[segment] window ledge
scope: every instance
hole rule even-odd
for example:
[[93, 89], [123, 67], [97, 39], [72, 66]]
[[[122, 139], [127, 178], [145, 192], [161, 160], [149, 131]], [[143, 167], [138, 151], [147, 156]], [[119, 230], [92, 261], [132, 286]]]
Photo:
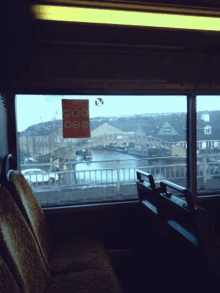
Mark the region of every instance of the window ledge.
[[67, 213], [91, 210], [103, 209], [107, 209], [111, 208], [113, 209], [115, 208], [124, 206], [129, 208], [131, 204], [140, 204], [140, 201], [136, 199], [132, 200], [130, 200], [114, 202], [105, 202], [93, 204], [81, 204], [68, 206], [50, 207], [44, 207], [43, 210], [45, 214], [46, 214]]

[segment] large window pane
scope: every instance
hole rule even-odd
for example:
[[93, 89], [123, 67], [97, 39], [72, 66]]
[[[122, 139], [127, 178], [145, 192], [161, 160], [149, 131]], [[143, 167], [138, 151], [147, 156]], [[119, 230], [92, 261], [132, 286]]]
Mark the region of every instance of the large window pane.
[[[51, 206], [81, 203], [125, 200], [137, 198], [136, 177], [136, 170], [140, 169], [152, 174], [157, 182], [166, 179], [186, 187], [186, 96], [51, 96], [17, 95], [16, 100], [18, 139], [18, 150], [20, 169], [32, 187], [42, 206]], [[62, 128], [62, 116], [61, 101], [63, 99], [88, 99], [91, 128], [91, 138], [69, 138], [63, 139]]]
[[197, 188], [198, 194], [210, 193], [219, 191], [220, 167], [220, 96], [197, 96]]

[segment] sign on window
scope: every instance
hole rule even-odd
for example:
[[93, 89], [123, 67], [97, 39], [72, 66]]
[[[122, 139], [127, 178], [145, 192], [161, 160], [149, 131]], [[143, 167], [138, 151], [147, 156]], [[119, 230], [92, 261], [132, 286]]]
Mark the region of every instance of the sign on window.
[[62, 99], [63, 122], [63, 138], [79, 138], [90, 137], [90, 130], [89, 111], [89, 101], [87, 100], [72, 100]]

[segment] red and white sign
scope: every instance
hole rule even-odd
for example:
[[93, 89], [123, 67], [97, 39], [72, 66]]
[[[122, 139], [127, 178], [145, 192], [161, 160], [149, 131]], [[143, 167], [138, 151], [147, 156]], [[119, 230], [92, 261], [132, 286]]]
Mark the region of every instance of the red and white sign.
[[72, 100], [62, 99], [63, 124], [63, 138], [81, 138], [90, 137], [90, 132], [89, 111], [89, 100]]

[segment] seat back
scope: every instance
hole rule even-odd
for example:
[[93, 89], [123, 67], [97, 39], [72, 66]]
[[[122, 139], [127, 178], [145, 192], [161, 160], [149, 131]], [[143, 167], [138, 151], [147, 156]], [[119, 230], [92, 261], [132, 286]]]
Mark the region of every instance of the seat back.
[[136, 182], [137, 184], [138, 196], [140, 200], [147, 199], [151, 202], [154, 201], [155, 198], [154, 198], [156, 190], [155, 182], [153, 176], [150, 174], [141, 170], [137, 170], [136, 172], [137, 178]]
[[19, 293], [21, 292], [12, 274], [7, 265], [1, 256], [0, 257], [0, 292], [3, 293]]
[[52, 242], [52, 238], [46, 218], [38, 200], [34, 194], [31, 188], [26, 180], [23, 175], [12, 169], [9, 163], [10, 161], [14, 167], [12, 155], [6, 155], [3, 160], [2, 167], [2, 175], [4, 184], [10, 192], [16, 203], [23, 215], [36, 239], [43, 258], [48, 268], [50, 268], [48, 261], [49, 254]]
[[51, 276], [43, 260], [38, 246], [34, 236], [11, 195], [6, 188], [1, 186], [0, 189], [0, 246], [3, 258], [13, 275], [22, 293], [30, 293], [34, 292], [43, 293], [48, 285]]
[[213, 276], [217, 276], [219, 279], [220, 273], [220, 244], [212, 222], [211, 218], [206, 210], [198, 206], [196, 206], [194, 213], [194, 219], [197, 232], [206, 260], [209, 270]]
[[[187, 227], [187, 235], [188, 239], [193, 237], [190, 237], [190, 232], [196, 237], [198, 245], [202, 254], [207, 265], [207, 268], [211, 275], [219, 278], [220, 274], [220, 244], [213, 225], [211, 218], [206, 210], [195, 204], [193, 200], [191, 192], [187, 189], [171, 182], [164, 180], [160, 182], [161, 188], [161, 196], [167, 201], [163, 201], [164, 205], [163, 209], [165, 215], [168, 220], [168, 223], [171, 223], [170, 219], [175, 220], [182, 225], [181, 229], [183, 233], [183, 226]], [[168, 193], [166, 187], [168, 187], [178, 191], [183, 194], [186, 202], [181, 206], [181, 199], [174, 198], [174, 196], [170, 193]], [[172, 225], [174, 226], [172, 221]]]
[[52, 236], [49, 229], [46, 218], [38, 200], [37, 199], [28, 183], [22, 174], [16, 173], [18, 174], [11, 174], [9, 182], [10, 186], [10, 191], [12, 195], [23, 215], [28, 224], [35, 236], [38, 242], [42, 249], [46, 259], [48, 259], [52, 240]]

